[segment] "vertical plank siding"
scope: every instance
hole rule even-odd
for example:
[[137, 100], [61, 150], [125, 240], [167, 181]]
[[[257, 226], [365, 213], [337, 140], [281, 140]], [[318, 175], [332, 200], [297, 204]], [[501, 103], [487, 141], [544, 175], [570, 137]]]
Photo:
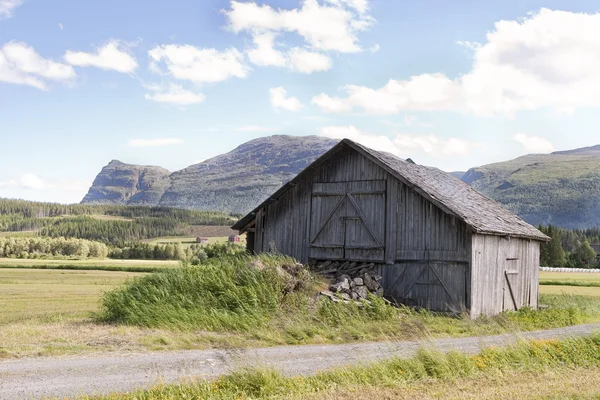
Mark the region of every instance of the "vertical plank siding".
[[538, 288], [539, 242], [530, 240], [487, 235], [474, 234], [464, 221], [446, 212], [355, 150], [348, 148], [341, 149], [272, 202], [267, 204], [256, 213], [254, 248], [256, 252], [278, 252], [292, 256], [304, 263], [312, 259], [320, 260], [339, 259], [375, 262], [387, 296], [405, 304], [441, 311], [458, 312], [469, 310], [473, 318], [483, 314], [493, 315], [504, 310], [528, 306], [537, 307]]
[[472, 240], [472, 266], [471, 279], [472, 295], [471, 314], [473, 318], [482, 314], [493, 315], [503, 311], [513, 310], [528, 306], [537, 309], [538, 301], [539, 261], [539, 242], [527, 239], [475, 234]]

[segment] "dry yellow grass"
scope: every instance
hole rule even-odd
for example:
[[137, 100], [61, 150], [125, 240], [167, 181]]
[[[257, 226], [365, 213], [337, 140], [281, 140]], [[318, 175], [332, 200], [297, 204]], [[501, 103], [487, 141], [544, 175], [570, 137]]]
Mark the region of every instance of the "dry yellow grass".
[[543, 399], [600, 399], [600, 368], [595, 368], [582, 368], [564, 369], [535, 373], [509, 372], [493, 376], [481, 376], [473, 378], [450, 380], [437, 380], [433, 379], [423, 382], [397, 387], [380, 387], [340, 388], [332, 392], [306, 396], [301, 396], [302, 399], [313, 400], [343, 400], [347, 399], [360, 400], [371, 400], [375, 399], [388, 400], [471, 400], [488, 399], [492, 400]]
[[81, 319], [97, 309], [98, 300], [102, 292], [111, 289], [121, 284], [128, 278], [142, 275], [137, 273], [123, 272], [93, 271], [9, 269], [0, 269], [0, 324], [5, 325], [9, 323], [30, 321], [45, 322], [59, 320], [66, 320]]
[[558, 295], [563, 294], [576, 295], [587, 296], [600, 297], [600, 287], [589, 287], [557, 285], [541, 285], [539, 290], [541, 294], [554, 294]]
[[150, 260], [108, 259], [90, 259], [80, 260], [58, 259], [27, 259], [5, 258], [0, 258], [0, 269], [2, 265], [9, 266], [42, 266], [63, 265], [86, 266], [153, 266], [178, 266], [180, 261], [170, 260]]
[[600, 273], [589, 273], [567, 272], [556, 272], [540, 271], [540, 281], [566, 281], [589, 282], [595, 282], [600, 283]]

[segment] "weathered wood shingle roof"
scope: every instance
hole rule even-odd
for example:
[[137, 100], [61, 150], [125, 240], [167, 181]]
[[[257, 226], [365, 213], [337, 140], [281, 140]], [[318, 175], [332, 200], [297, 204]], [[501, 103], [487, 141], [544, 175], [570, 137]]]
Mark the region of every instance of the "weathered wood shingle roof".
[[506, 209], [498, 203], [490, 199], [455, 177], [436, 168], [423, 166], [405, 161], [391, 154], [373, 150], [348, 139], [344, 139], [303, 171], [295, 178], [281, 188], [273, 195], [254, 210], [235, 224], [232, 229], [242, 229], [252, 220], [257, 211], [269, 202], [275, 200], [291, 187], [300, 179], [335, 153], [343, 146], [349, 146], [380, 166], [422, 195], [447, 213], [451, 214], [462, 220], [477, 233], [527, 238], [544, 241], [550, 239], [537, 229]]

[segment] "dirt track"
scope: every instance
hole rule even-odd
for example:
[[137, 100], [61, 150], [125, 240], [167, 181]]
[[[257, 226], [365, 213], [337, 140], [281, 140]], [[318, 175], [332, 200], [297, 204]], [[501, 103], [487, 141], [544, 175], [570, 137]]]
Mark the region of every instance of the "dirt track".
[[284, 346], [278, 347], [250, 349], [162, 352], [119, 355], [108, 355], [62, 358], [46, 358], [4, 361], [0, 363], [0, 399], [35, 399], [45, 397], [71, 397], [80, 394], [103, 394], [128, 391], [151, 386], [159, 382], [172, 382], [189, 377], [199, 377], [212, 378], [242, 367], [270, 366], [290, 375], [308, 375], [331, 367], [368, 362], [396, 356], [409, 358], [418, 348], [428, 345], [444, 351], [457, 350], [469, 353], [478, 352], [482, 347], [506, 345], [515, 341], [518, 337], [544, 339], [589, 335], [594, 332], [600, 332], [600, 324], [590, 324], [552, 330], [524, 333], [520, 336], [506, 335], [452, 339], [440, 339], [429, 342], [390, 342], [335, 345]]

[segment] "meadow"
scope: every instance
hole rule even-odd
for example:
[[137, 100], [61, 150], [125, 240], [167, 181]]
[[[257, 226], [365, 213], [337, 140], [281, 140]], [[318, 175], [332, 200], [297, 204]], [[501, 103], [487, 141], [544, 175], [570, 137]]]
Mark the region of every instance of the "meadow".
[[152, 272], [166, 268], [172, 268], [180, 265], [179, 261], [169, 260], [140, 260], [118, 259], [106, 259], [102, 260], [94, 259], [79, 260], [57, 259], [28, 259], [6, 258], [0, 258], [0, 274], [3, 269], [32, 269], [65, 270], [113, 271], [136, 272]]
[[[81, 270], [0, 268], [0, 357], [10, 358], [14, 357], [120, 351], [134, 351], [217, 348], [388, 340], [418, 340], [436, 337], [458, 337], [540, 329], [600, 321], [600, 297], [547, 294], [547, 286], [541, 286], [541, 303], [548, 305], [548, 309], [535, 312], [508, 313], [500, 316], [472, 321], [465, 317], [456, 318], [425, 311], [416, 311], [406, 308], [397, 309], [378, 301], [372, 310], [327, 303], [320, 305], [314, 302], [315, 294], [325, 286], [318, 277], [309, 279], [310, 284], [301, 290], [285, 293], [279, 281], [263, 281], [274, 277], [258, 275], [250, 279], [251, 285], [242, 285], [235, 272], [239, 265], [215, 260], [199, 275], [170, 263], [119, 261], [114, 267], [142, 268], [151, 264], [162, 271], [158, 276], [154, 274], [102, 270], [108, 266], [87, 261], [78, 267], [99, 270]], [[184, 310], [167, 300], [174, 297], [189, 303]], [[118, 288], [112, 295], [111, 315], [107, 315], [108, 308], [105, 293]], [[231, 297], [214, 298], [212, 292], [230, 292]], [[257, 308], [239, 307], [238, 299], [242, 299], [242, 304], [260, 304]], [[143, 284], [132, 284], [131, 278], [146, 278]], [[209, 310], [208, 315], [188, 310]], [[567, 290], [588, 288], [564, 286]], [[140, 311], [132, 313], [122, 313], [123, 309]]]

